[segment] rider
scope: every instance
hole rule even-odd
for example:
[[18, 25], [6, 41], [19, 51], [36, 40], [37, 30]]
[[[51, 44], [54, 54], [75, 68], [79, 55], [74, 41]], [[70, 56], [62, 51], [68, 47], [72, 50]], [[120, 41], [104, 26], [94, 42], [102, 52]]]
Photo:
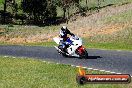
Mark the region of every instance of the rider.
[[66, 43], [67, 38], [68, 40], [67, 34], [72, 35], [70, 36], [74, 36], [74, 34], [70, 32], [66, 26], [62, 26], [62, 28], [60, 30], [60, 35], [59, 33], [60, 38], [64, 38], [63, 39], [60, 43], [60, 45], [63, 47], [60, 47], [64, 50], [63, 51], [67, 53], [67, 49], [69, 44]]

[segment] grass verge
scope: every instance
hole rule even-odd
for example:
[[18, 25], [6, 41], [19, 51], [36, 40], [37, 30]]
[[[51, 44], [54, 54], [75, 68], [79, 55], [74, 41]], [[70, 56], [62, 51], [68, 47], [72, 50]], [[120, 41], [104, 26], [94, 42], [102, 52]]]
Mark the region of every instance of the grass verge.
[[120, 43], [88, 43], [84, 45], [88, 48], [100, 49], [104, 49], [117, 50], [132, 50], [132, 45], [128, 45]]
[[[126, 50], [131, 51], [132, 49], [132, 45], [130, 44], [116, 43], [101, 43], [93, 42], [95, 43], [89, 42], [85, 42], [84, 45], [86, 48], [91, 49], [101, 49], [114, 50]], [[51, 47], [56, 46], [58, 45], [54, 42], [48, 42], [34, 43], [29, 43], [25, 44], [27, 43], [23, 44], [14, 44], [2, 42], [0, 42], [0, 45], [17, 45], [30, 46], [38, 46]]]
[[[132, 83], [128, 84], [89, 84], [82, 86], [81, 86], [77, 84], [75, 79], [77, 71], [77, 68], [69, 66], [69, 65], [58, 64], [52, 63], [42, 62], [41, 60], [37, 60], [26, 58], [20, 58], [4, 57], [0, 56], [0, 87], [3, 88], [125, 88], [130, 88], [132, 87]], [[87, 73], [100, 74], [102, 74], [102, 72], [96, 71], [87, 71]]]
[[[119, 43], [104, 43], [90, 42], [84, 42], [84, 46], [89, 49], [104, 49], [117, 50], [132, 50], [132, 45], [131, 44]], [[52, 47], [58, 44], [54, 43], [56, 42], [46, 42], [42, 43], [38, 43], [26, 44], [24, 45], [33, 46], [41, 46]]]

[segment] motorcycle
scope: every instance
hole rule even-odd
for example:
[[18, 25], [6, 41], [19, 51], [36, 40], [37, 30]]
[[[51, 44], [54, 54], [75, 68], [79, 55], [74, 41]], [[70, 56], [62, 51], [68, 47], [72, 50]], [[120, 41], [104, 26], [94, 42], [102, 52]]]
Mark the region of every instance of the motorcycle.
[[[69, 45], [67, 49], [67, 53], [62, 50], [64, 49], [60, 49], [58, 46], [54, 46], [57, 50], [59, 53], [60, 54], [61, 54], [66, 57], [71, 57], [69, 56], [77, 57], [82, 59], [83, 58], [88, 58], [88, 54], [86, 50], [87, 49], [83, 47], [82, 44], [82, 39], [80, 37], [76, 36], [70, 36], [72, 37], [68, 37], [66, 41], [66, 43], [70, 44]], [[60, 43], [63, 39], [59, 37], [54, 37], [53, 39], [56, 43], [57, 44], [60, 46], [61, 46]]]

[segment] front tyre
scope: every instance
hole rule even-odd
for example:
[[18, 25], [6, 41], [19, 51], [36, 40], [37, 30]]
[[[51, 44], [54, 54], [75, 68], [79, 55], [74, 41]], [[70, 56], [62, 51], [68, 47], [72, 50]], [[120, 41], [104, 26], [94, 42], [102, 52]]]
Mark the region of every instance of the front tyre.
[[76, 54], [78, 54], [80, 59], [84, 58], [87, 59], [88, 58], [88, 54], [86, 50], [83, 46], [82, 46], [78, 47], [78, 49], [76, 50]]
[[85, 59], [88, 59], [88, 54], [86, 50], [85, 49], [84, 55]]
[[79, 55], [81, 60], [82, 59], [84, 59], [82, 58], [88, 59], [88, 54], [86, 50], [85, 49], [83, 53]]

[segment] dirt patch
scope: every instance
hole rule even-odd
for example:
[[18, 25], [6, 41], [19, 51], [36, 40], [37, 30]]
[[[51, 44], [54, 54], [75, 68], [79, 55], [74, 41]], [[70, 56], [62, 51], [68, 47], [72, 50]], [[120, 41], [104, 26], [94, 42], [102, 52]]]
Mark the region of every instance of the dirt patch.
[[[94, 36], [100, 34], [112, 34], [112, 33], [120, 31], [129, 25], [131, 24], [108, 24], [110, 25], [105, 25], [99, 28], [89, 28], [91, 27], [77, 29], [75, 30], [71, 30], [72, 32], [81, 37], [89, 37]], [[58, 35], [58, 31], [60, 30], [57, 31], [53, 33], [49, 33], [41, 34], [31, 35], [24, 37], [19, 37], [11, 38], [7, 35], [3, 36], [0, 37], [0, 41], [4, 41], [10, 43], [17, 44], [32, 43], [36, 43], [43, 42], [52, 41], [53, 37], [57, 36]]]
[[97, 33], [100, 34], [111, 34], [115, 32], [121, 31], [123, 29], [129, 25], [127, 24], [115, 24], [113, 25], [106, 25], [105, 27], [101, 28], [101, 30]]
[[127, 11], [132, 10], [132, 3], [128, 3], [130, 4], [127, 4], [119, 6], [114, 6], [108, 7], [101, 9], [97, 14], [97, 12], [90, 15], [86, 17], [75, 17], [78, 19], [75, 21], [71, 22], [67, 25], [67, 24], [62, 24], [64, 25], [66, 25], [70, 28], [68, 29], [70, 29], [76, 34], [83, 37], [96, 35], [97, 34], [110, 34], [121, 30], [125, 27], [129, 25], [130, 24], [118, 24], [120, 23], [114, 24], [110, 24], [112, 23], [106, 24], [99, 22], [99, 20], [104, 19], [102, 18], [113, 16], [117, 14], [124, 13]]
[[77, 30], [73, 30], [73, 32], [82, 37], [88, 37], [100, 34], [111, 34], [122, 30], [130, 24], [110, 24], [108, 25], [104, 25], [103, 27], [95, 29], [93, 28], [94, 29], [90, 28], [81, 28]]
[[5, 31], [5, 29], [1, 28], [0, 29], [0, 33], [6, 32]]
[[18, 44], [31, 43], [36, 43], [43, 42], [52, 41], [52, 40], [55, 35], [54, 33], [54, 35], [48, 34], [39, 34], [35, 35], [31, 36], [31, 35], [27, 37], [23, 37], [11, 38], [8, 36], [4, 36], [0, 37], [0, 41], [3, 42], [11, 43], [14, 44]]

